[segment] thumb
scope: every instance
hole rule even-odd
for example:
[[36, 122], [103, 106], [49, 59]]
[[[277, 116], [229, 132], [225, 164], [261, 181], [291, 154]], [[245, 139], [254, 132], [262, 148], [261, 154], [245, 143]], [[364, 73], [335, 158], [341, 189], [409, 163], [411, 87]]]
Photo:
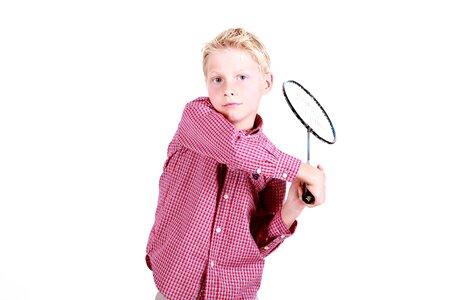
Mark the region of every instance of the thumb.
[[304, 189], [304, 185], [306, 185], [302, 182], [299, 182], [299, 184], [297, 188], [297, 190], [300, 196], [301, 194], [302, 196]]

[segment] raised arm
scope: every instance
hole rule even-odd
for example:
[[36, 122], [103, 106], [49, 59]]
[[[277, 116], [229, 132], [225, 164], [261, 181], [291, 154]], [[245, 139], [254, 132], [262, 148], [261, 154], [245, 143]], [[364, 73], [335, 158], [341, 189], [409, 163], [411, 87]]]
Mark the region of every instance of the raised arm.
[[179, 140], [183, 146], [203, 155], [210, 157], [218, 161], [219, 163], [228, 164], [232, 159], [235, 154], [235, 145], [238, 135], [238, 133], [232, 124], [226, 120], [224, 116], [214, 110], [211, 104], [205, 98], [201, 98], [188, 103], [185, 107], [178, 129], [178, 134]]
[[222, 115], [215, 110], [206, 98], [201, 98], [187, 104], [184, 110], [177, 133], [179, 142], [184, 147], [203, 155], [210, 157], [220, 163], [225, 164], [231, 169], [239, 169], [251, 173], [259, 173], [270, 178], [276, 178], [291, 181], [295, 179], [301, 164], [300, 160], [285, 153], [276, 148], [263, 134], [247, 136], [235, 129], [233, 125]]

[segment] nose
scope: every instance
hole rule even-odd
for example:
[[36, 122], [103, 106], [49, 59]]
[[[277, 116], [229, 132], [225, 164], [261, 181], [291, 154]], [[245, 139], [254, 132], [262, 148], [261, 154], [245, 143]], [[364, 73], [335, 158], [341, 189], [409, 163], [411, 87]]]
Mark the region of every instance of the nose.
[[230, 89], [226, 89], [228, 90], [225, 90], [224, 96], [228, 97], [233, 96], [235, 96], [235, 92]]
[[224, 90], [224, 97], [231, 98], [229, 97], [237, 96], [237, 94], [235, 88], [235, 84], [231, 81], [233, 80], [224, 80], [224, 83], [222, 87]]

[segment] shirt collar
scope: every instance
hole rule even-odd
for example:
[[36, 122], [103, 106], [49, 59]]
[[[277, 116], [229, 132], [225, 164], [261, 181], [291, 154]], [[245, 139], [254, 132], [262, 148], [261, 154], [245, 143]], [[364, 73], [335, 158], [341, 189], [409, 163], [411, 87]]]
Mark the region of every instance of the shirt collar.
[[263, 123], [263, 121], [260, 115], [258, 113], [255, 118], [255, 120], [253, 128], [245, 130], [241, 130], [242, 133], [247, 136], [255, 134], [261, 131], [262, 131]]

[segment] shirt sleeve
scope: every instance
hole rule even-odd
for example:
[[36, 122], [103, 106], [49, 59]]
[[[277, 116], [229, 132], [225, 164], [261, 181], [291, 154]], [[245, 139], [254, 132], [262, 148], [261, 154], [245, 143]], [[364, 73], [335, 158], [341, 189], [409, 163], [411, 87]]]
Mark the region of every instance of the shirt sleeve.
[[258, 246], [263, 257], [267, 256], [280, 246], [286, 238], [290, 237], [295, 232], [297, 225], [297, 221], [294, 222], [289, 229], [281, 218], [281, 208], [282, 208], [286, 191], [286, 182], [284, 181], [274, 179], [267, 184], [266, 188], [261, 191], [259, 195], [259, 201], [257, 210], [251, 221], [251, 231], [256, 243]]
[[241, 170], [251, 173], [257, 173], [269, 178], [276, 178], [292, 182], [295, 178], [301, 163], [300, 160], [281, 151], [274, 146], [267, 138], [263, 138], [263, 134], [258, 134], [247, 136], [238, 130], [221, 114], [217, 112], [206, 98], [202, 98], [190, 102], [185, 107], [177, 132], [178, 138], [181, 145], [203, 155], [210, 157], [220, 163], [227, 165], [228, 168]]

